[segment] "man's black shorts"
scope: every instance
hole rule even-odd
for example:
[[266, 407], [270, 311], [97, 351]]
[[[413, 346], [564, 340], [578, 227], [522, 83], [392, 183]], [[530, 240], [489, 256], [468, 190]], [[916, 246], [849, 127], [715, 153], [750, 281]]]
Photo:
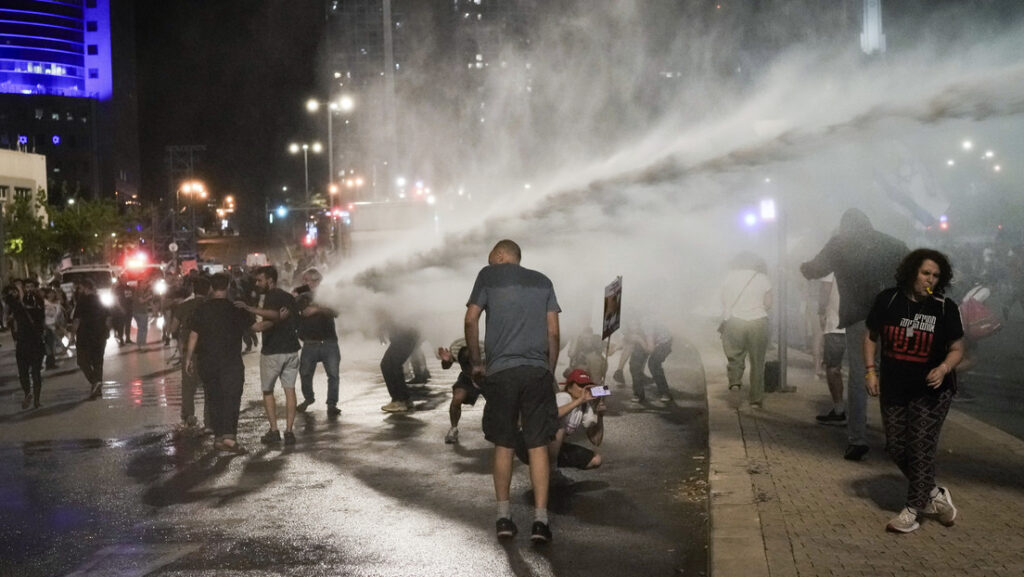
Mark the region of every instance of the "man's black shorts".
[[845, 334], [839, 333], [826, 333], [823, 339], [823, 363], [826, 368], [841, 368], [846, 348], [846, 338]]
[[544, 447], [553, 439], [558, 428], [557, 409], [553, 385], [553, 376], [545, 367], [521, 366], [504, 370], [486, 377], [482, 388], [486, 400], [482, 424], [486, 439], [497, 446], [515, 449], [517, 433], [521, 426], [526, 448]]
[[465, 398], [462, 404], [470, 405], [474, 405], [481, 393], [480, 389], [474, 385], [470, 377], [464, 372], [460, 372], [458, 377], [452, 388], [454, 394], [456, 390], [461, 389], [465, 391]]

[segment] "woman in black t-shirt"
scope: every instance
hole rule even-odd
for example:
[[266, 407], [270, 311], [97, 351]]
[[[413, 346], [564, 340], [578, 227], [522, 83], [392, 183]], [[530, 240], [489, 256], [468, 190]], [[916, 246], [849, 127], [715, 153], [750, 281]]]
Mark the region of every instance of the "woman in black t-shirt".
[[[868, 331], [865, 337], [866, 388], [872, 396], [881, 395], [880, 404], [886, 439], [886, 450], [909, 481], [906, 506], [887, 526], [887, 530], [905, 533], [917, 530], [919, 515], [931, 516], [947, 526], [953, 525], [957, 512], [947, 488], [935, 485], [935, 458], [939, 435], [955, 391], [955, 368], [963, 356], [963, 330], [959, 310], [954, 301], [942, 295], [952, 277], [952, 270], [946, 255], [930, 249], [917, 249], [904, 258], [896, 272], [897, 286], [886, 290], [878, 295], [866, 321]], [[876, 371], [874, 361], [879, 350], [881, 354], [880, 371]]]

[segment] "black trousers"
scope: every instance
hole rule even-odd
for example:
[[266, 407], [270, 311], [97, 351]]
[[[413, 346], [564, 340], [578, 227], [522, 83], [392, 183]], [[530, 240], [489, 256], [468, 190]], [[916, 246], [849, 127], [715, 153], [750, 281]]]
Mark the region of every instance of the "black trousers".
[[404, 362], [409, 358], [419, 343], [419, 335], [414, 332], [402, 332], [392, 336], [389, 346], [385, 352], [380, 365], [382, 375], [389, 393], [393, 401], [409, 401], [410, 393], [405, 381], [403, 366]]
[[103, 380], [103, 371], [104, 353], [106, 344], [106, 340], [99, 340], [91, 341], [87, 339], [77, 340], [77, 364], [82, 371], [88, 382], [92, 385]]
[[234, 438], [237, 434], [237, 430], [244, 379], [244, 365], [240, 357], [228, 361], [217, 359], [207, 361], [199, 360], [199, 378], [204, 387], [206, 398], [205, 402], [209, 408], [209, 420], [207, 424], [218, 438], [229, 437]]
[[26, 395], [31, 394], [38, 400], [40, 394], [42, 381], [41, 376], [41, 372], [44, 355], [44, 348], [37, 346], [29, 346], [18, 344], [16, 347], [16, 360], [21, 387]]

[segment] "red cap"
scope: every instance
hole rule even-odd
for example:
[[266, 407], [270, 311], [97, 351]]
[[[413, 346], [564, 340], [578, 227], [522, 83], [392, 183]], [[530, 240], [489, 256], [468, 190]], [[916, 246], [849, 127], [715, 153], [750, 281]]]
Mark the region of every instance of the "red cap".
[[592, 385], [594, 384], [589, 375], [584, 369], [573, 369], [567, 377], [566, 384], [573, 383], [582, 386]]

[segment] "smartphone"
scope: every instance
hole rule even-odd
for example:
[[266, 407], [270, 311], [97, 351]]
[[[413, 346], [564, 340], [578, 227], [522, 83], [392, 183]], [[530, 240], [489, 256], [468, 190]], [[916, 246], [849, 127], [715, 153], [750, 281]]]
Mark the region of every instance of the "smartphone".
[[591, 387], [590, 388], [590, 392], [593, 397], [600, 397], [607, 396], [611, 394], [610, 388], [606, 385], [596, 385]]

